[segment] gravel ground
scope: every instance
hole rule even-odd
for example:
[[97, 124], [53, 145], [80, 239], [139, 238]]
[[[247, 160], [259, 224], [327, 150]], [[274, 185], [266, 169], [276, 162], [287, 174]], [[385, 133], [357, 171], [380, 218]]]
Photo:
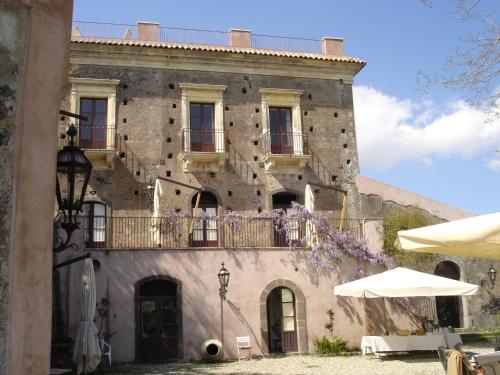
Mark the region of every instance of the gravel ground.
[[[291, 356], [267, 358], [208, 364], [204, 363], [180, 362], [156, 365], [144, 365], [130, 364], [117, 365], [100, 372], [107, 375], [126, 375], [131, 374], [140, 375], [165, 375], [169, 374], [190, 375], [198, 374], [202, 375], [223, 374], [248, 375], [256, 374], [277, 375], [300, 375], [304, 374], [331, 375], [384, 375], [391, 374], [414, 375], [444, 375], [444, 370], [436, 355], [418, 355], [393, 357], [380, 360], [374, 356], [322, 357], [303, 355]], [[473, 346], [464, 346], [464, 351], [470, 354], [482, 353], [492, 351], [491, 344], [487, 345], [478, 344]]]

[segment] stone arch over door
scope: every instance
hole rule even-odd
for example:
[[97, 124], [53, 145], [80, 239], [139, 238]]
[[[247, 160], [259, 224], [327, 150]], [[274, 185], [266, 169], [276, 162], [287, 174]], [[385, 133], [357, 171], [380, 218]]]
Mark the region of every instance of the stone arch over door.
[[163, 281], [166, 286], [170, 285], [171, 290], [165, 294], [171, 296], [176, 307], [175, 326], [176, 341], [175, 354], [175, 358], [167, 358], [170, 359], [183, 359], [183, 334], [182, 301], [182, 284], [180, 280], [166, 275], [151, 275], [136, 282], [135, 287], [135, 297], [134, 301], [135, 307], [135, 353], [136, 361], [140, 361], [141, 357], [142, 329], [142, 310], [141, 305], [142, 301], [146, 300], [150, 297], [154, 300], [159, 296], [147, 296], [146, 298], [142, 295], [145, 287], [159, 281]]
[[286, 279], [275, 279], [266, 285], [261, 293], [259, 302], [262, 350], [265, 354], [269, 354], [269, 345], [268, 343], [269, 331], [267, 315], [267, 300], [270, 294], [275, 288], [284, 287], [289, 289], [295, 294], [296, 321], [297, 327], [298, 353], [304, 353], [308, 352], [308, 341], [306, 319], [306, 309], [305, 296], [299, 287], [291, 281]]

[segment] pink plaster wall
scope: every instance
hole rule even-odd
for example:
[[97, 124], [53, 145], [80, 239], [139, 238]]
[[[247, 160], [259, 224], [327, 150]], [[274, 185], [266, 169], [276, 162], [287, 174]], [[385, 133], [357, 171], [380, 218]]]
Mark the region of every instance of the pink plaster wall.
[[24, 7], [27, 12], [25, 40], [13, 43], [24, 43], [24, 58], [20, 66], [21, 84], [16, 101], [16, 118], [14, 152], [13, 198], [9, 272], [9, 295], [6, 369], [8, 374], [45, 374], [49, 372], [51, 334], [52, 290], [52, 226], [55, 191], [55, 174], [57, 143], [56, 134], [61, 91], [66, 80], [69, 62], [69, 44], [73, 1], [61, 0], [6, 1], [11, 7]]
[[[121, 362], [135, 360], [135, 323], [134, 286], [137, 281], [153, 275], [166, 275], [182, 281], [184, 355], [186, 359], [200, 358], [201, 343], [210, 338], [219, 338], [220, 322], [220, 304], [217, 274], [222, 260], [231, 274], [227, 298], [240, 312], [236, 315], [225, 302], [225, 352], [227, 358], [234, 358], [236, 354], [235, 336], [250, 336], [253, 347], [252, 354], [262, 354], [259, 348], [262, 344], [259, 307], [259, 299], [266, 285], [276, 279], [287, 279], [298, 285], [305, 297], [307, 330], [309, 351], [313, 350], [312, 340], [327, 333], [324, 328], [327, 318], [326, 311], [331, 308], [336, 312], [335, 334], [347, 339], [351, 345], [359, 346], [361, 336], [368, 333], [382, 333], [382, 306], [376, 302], [371, 303], [371, 309], [367, 316], [364, 300], [354, 298], [335, 297], [332, 290], [334, 285], [355, 279], [354, 264], [348, 261], [341, 265], [337, 274], [329, 274], [317, 271], [309, 265], [306, 251], [291, 251], [287, 249], [217, 250], [200, 249], [196, 250], [171, 250], [94, 252], [92, 256], [100, 261], [101, 266], [96, 275], [98, 300], [102, 297], [108, 295], [113, 306], [111, 317], [111, 330], [117, 332], [111, 339], [114, 360]], [[81, 274], [81, 265], [72, 267], [70, 326], [70, 335], [76, 332], [79, 313], [79, 287]], [[392, 327], [408, 327], [409, 323], [395, 311]], [[245, 321], [239, 320], [238, 315], [243, 317]]]

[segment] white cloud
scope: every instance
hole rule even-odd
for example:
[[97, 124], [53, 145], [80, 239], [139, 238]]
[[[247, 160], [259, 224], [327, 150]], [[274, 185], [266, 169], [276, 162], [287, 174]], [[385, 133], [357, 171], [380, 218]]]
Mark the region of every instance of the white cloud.
[[500, 159], [492, 159], [487, 162], [487, 167], [491, 170], [496, 172], [500, 172]]
[[[459, 157], [467, 159], [488, 151], [500, 145], [500, 123], [498, 119], [492, 121], [482, 112], [472, 108], [463, 102], [454, 102], [444, 109], [436, 107], [434, 103], [427, 101], [419, 103], [408, 100], [402, 100], [385, 94], [373, 88], [364, 86], [354, 87], [354, 104], [360, 161], [362, 165], [372, 168], [385, 169], [405, 161], [419, 161], [430, 167], [436, 157]], [[491, 160], [493, 167], [488, 165], [489, 169], [498, 168], [496, 164]]]

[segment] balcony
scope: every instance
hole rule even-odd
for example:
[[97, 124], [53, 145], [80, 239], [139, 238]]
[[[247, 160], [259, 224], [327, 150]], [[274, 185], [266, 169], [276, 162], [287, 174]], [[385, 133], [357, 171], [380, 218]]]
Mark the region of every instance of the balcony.
[[[243, 218], [238, 228], [234, 223], [229, 223], [221, 217], [205, 218], [180, 217], [162, 217], [158, 218], [148, 217], [95, 217], [91, 223], [86, 217], [81, 217], [80, 222], [87, 248], [92, 249], [179, 249], [202, 248], [287, 248], [289, 242], [284, 232], [278, 230], [277, 224], [273, 219], [253, 218]], [[364, 238], [364, 228], [362, 220], [354, 219], [345, 219], [342, 224], [338, 218], [332, 218], [328, 220], [336, 229], [352, 233], [359, 239]], [[303, 236], [305, 231], [305, 224], [298, 224], [289, 231], [291, 241], [297, 240]]]
[[[86, 155], [92, 163], [95, 169], [112, 169], [116, 150], [115, 141], [116, 126], [100, 125], [88, 125], [74, 124], [78, 132], [75, 142], [77, 146], [84, 150]], [[61, 129], [60, 144], [61, 147], [67, 144], [67, 140], [64, 133]]]
[[226, 130], [212, 129], [183, 129], [182, 136], [183, 154], [182, 152], [183, 168], [183, 172], [223, 172], [225, 169], [225, 162], [229, 159], [228, 148], [228, 139]]
[[264, 156], [265, 169], [266, 173], [276, 173], [293, 174], [300, 173], [305, 166], [309, 157], [307, 138], [303, 133], [291, 132], [272, 132], [268, 131], [262, 135], [262, 145]]

